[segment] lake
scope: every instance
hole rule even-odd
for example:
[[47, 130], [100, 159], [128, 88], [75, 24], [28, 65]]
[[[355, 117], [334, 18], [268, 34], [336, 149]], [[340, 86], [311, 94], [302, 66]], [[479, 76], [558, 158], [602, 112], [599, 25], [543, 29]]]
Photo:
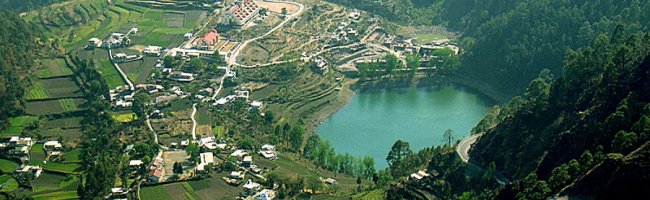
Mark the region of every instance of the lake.
[[399, 139], [409, 142], [411, 148], [415, 153], [422, 148], [445, 144], [442, 134], [448, 129], [452, 129], [456, 139], [460, 139], [469, 135], [471, 130], [487, 113], [491, 105], [475, 94], [461, 87], [453, 86], [445, 86], [436, 88], [419, 88], [366, 91], [355, 94], [349, 104], [326, 119], [316, 130], [322, 139], [330, 140], [337, 153], [349, 153], [355, 156], [369, 156], [374, 157], [377, 169], [386, 168], [387, 164], [385, 159], [392, 145]]

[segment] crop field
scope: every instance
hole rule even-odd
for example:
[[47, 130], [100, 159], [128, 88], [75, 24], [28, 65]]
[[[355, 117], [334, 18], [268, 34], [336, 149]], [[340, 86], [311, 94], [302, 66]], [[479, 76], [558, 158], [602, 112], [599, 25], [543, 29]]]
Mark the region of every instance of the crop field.
[[140, 194], [142, 199], [147, 199], [166, 200], [174, 200], [169, 194], [165, 188], [164, 186], [155, 186], [153, 187], [146, 187], [141, 189]]
[[0, 159], [0, 171], [3, 173], [9, 174], [13, 172], [14, 170], [20, 166], [19, 163], [16, 162], [11, 160], [4, 159]]
[[31, 114], [37, 115], [41, 115], [56, 114], [67, 112], [80, 110], [84, 108], [85, 99], [81, 98], [69, 98], [65, 99], [40, 101], [27, 102], [26, 111]]
[[17, 181], [10, 175], [1, 175], [0, 178], [0, 185], [2, 186], [0, 190], [0, 192], [4, 193], [8, 193], [14, 191], [18, 188], [19, 185]]
[[112, 89], [116, 87], [126, 85], [126, 83], [122, 78], [118, 71], [117, 70], [113, 65], [108, 58], [108, 57], [107, 53], [105, 58], [98, 61], [99, 64], [98, 69], [102, 77], [103, 77], [107, 84], [110, 89]]
[[45, 162], [46, 155], [43, 149], [43, 144], [38, 143], [40, 144], [34, 144], [31, 150], [30, 151], [30, 158], [31, 156], [30, 164], [33, 165], [40, 165], [46, 170], [54, 171], [62, 173], [78, 173], [76, 170], [82, 166], [78, 164], [68, 164], [53, 162], [49, 162], [45, 163], [44, 160]]
[[66, 129], [56, 128], [52, 128], [50, 129], [43, 129], [38, 132], [38, 134], [42, 136], [47, 138], [54, 139], [58, 138], [60, 136], [64, 138], [64, 140], [70, 141], [77, 140], [81, 138], [82, 133], [81, 129], [77, 128]]
[[8, 138], [8, 137], [20, 135], [25, 127], [33, 123], [37, 120], [38, 120], [38, 117], [30, 116], [21, 116], [17, 117], [14, 117], [9, 119], [9, 127], [5, 130], [1, 131], [0, 138]]
[[42, 173], [39, 177], [32, 182], [32, 186], [34, 187], [36, 192], [58, 190], [61, 182], [62, 182], [65, 177], [66, 176], [49, 173]]
[[210, 125], [211, 123], [211, 114], [209, 110], [205, 107], [202, 107], [197, 109], [196, 118], [198, 126], [199, 125]]
[[198, 125], [196, 129], [196, 133], [202, 136], [213, 136], [213, 134], [212, 127], [209, 125]]
[[64, 59], [58, 58], [54, 59], [45, 59], [39, 60], [42, 62], [43, 68], [38, 70], [37, 73], [37, 77], [40, 78], [46, 78], [62, 76], [68, 76], [73, 74], [73, 72], [67, 66]]
[[83, 94], [72, 78], [55, 78], [51, 79], [44, 79], [34, 82], [33, 86], [27, 96], [28, 100], [40, 99], [53, 98], [61, 98], [82, 97]]
[[43, 194], [33, 195], [32, 198], [36, 200], [50, 200], [54, 199], [58, 200], [77, 199], [80, 197], [77, 195], [77, 191], [60, 191], [58, 192], [47, 193]]
[[[227, 184], [226, 182], [219, 178], [217, 178], [221, 176], [214, 176], [216, 177], [197, 181], [192, 181], [188, 183], [193, 189], [195, 194], [202, 199], [233, 199], [237, 197], [232, 195], [238, 194], [244, 190], [240, 187], [234, 187]], [[224, 172], [222, 175], [226, 175]]]
[[184, 27], [185, 18], [185, 14], [184, 13], [172, 12], [164, 12], [162, 15], [163, 18], [168, 28], [180, 28]]
[[56, 128], [77, 128], [81, 126], [81, 122], [83, 119], [83, 117], [70, 117], [68, 118], [50, 119], [45, 122], [44, 127], [45, 129]]
[[144, 59], [136, 61], [124, 63], [119, 64], [120, 68], [124, 71], [129, 79], [135, 84], [141, 84], [146, 83], [152, 72], [157, 61], [157, 57], [144, 57]]
[[135, 114], [131, 112], [127, 113], [117, 113], [113, 115], [112, 116], [113, 120], [117, 121], [118, 122], [124, 123], [133, 121], [133, 120], [137, 119], [137, 115], [136, 117]]

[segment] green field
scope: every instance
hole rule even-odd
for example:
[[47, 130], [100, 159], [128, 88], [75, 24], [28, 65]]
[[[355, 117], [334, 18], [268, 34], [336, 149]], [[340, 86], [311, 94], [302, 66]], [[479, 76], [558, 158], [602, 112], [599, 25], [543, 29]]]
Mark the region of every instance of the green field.
[[40, 78], [45, 78], [63, 76], [68, 76], [73, 74], [72, 70], [66, 66], [65, 60], [60, 58], [56, 58], [58, 59], [42, 59], [41, 61], [43, 65], [43, 68], [37, 71], [37, 77]]
[[197, 108], [196, 119], [198, 125], [210, 125], [212, 124], [211, 119], [211, 114], [209, 110], [205, 107], [199, 107], [201, 108]]
[[45, 99], [49, 97], [46, 89], [44, 85], [39, 81], [35, 81], [32, 86], [32, 87], [29, 91], [26, 97], [27, 100], [36, 99]]
[[51, 79], [44, 79], [35, 81], [30, 91], [27, 96], [28, 100], [38, 99], [55, 98], [65, 98], [82, 97], [83, 94], [72, 78], [55, 78]]
[[124, 123], [133, 121], [134, 120], [138, 119], [136, 115], [135, 117], [135, 114], [131, 112], [127, 113], [116, 114], [112, 115], [113, 120]]
[[107, 54], [106, 57], [105, 57], [98, 62], [95, 62], [100, 64], [98, 69], [101, 75], [105, 80], [109, 88], [112, 89], [116, 87], [126, 85], [126, 83], [122, 78], [118, 71], [110, 61]]
[[20, 166], [19, 163], [16, 162], [11, 160], [1, 159], [0, 160], [0, 171], [3, 173], [11, 173], [15, 170]]
[[47, 120], [44, 124], [43, 128], [47, 129], [54, 128], [76, 128], [81, 127], [81, 122], [83, 119], [83, 117], [67, 117], [69, 118], [51, 119]]
[[77, 111], [85, 108], [85, 99], [81, 98], [71, 98], [67, 99], [51, 100], [42, 101], [38, 101], [28, 102], [26, 107], [26, 111], [30, 114], [36, 115], [40, 115], [57, 114], [72, 111]]
[[14, 117], [9, 119], [9, 126], [10, 127], [5, 130], [1, 131], [0, 138], [6, 138], [20, 135], [25, 128], [27, 126], [38, 120], [38, 117], [30, 116], [20, 116], [18, 117]]
[[80, 159], [81, 149], [77, 148], [72, 150], [65, 152], [66, 153], [62, 156], [65, 158], [65, 163], [78, 163], [82, 162], [81, 157]]
[[417, 43], [422, 44], [430, 43], [437, 40], [446, 38], [445, 37], [445, 36], [441, 34], [428, 33], [426, 34], [417, 34], [416, 37]]
[[[43, 144], [39, 143], [33, 145], [31, 150], [30, 151], [30, 158], [31, 156], [30, 164], [33, 165], [38, 165], [42, 166], [45, 170], [54, 171], [62, 173], [78, 173], [77, 171], [81, 166], [82, 165], [76, 164], [68, 164], [53, 162], [47, 162], [46, 165], [44, 161], [46, 157], [45, 151], [44, 153], [43, 148]], [[65, 156], [65, 151], [64, 154]]]
[[141, 189], [140, 194], [142, 199], [145, 200], [174, 200], [167, 192], [164, 186], [155, 186], [153, 187], [146, 187]]
[[77, 195], [77, 191], [60, 191], [58, 192], [54, 192], [50, 193], [40, 194], [32, 196], [33, 199], [38, 200], [62, 200], [73, 199], [77, 199], [80, 197]]
[[122, 63], [120, 64], [120, 68], [125, 72], [130, 80], [135, 84], [141, 84], [146, 83], [152, 72], [157, 61], [157, 57], [144, 57], [144, 59], [142, 60], [132, 62]]
[[45, 129], [39, 130], [38, 134], [46, 138], [52, 139], [56, 139], [60, 136], [64, 138], [64, 140], [76, 140], [81, 138], [82, 133], [81, 129], [77, 128], [62, 129], [60, 128], [52, 128], [50, 129]]
[[2, 186], [0, 190], [1, 193], [7, 193], [15, 191], [18, 187], [19, 185], [17, 181], [10, 175], [4, 175], [0, 176], [0, 186]]

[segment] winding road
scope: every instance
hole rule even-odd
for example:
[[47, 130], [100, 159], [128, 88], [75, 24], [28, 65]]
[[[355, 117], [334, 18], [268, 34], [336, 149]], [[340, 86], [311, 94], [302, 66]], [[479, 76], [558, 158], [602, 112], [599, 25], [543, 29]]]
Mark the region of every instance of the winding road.
[[282, 1], [268, 0], [268, 2], [283, 3], [293, 4], [299, 6], [299, 10], [296, 12], [292, 14], [288, 15], [287, 14], [284, 21], [283, 21], [275, 27], [270, 30], [266, 33], [262, 35], [245, 41], [238, 45], [231, 55], [231, 56], [227, 58], [227, 63], [230, 65], [240, 66], [244, 67], [246, 65], [244, 65], [237, 63], [237, 58], [242, 50], [250, 43], [263, 38], [266, 37], [274, 32], [299, 15], [305, 10], [305, 6], [303, 4], [295, 2], [286, 1]]
[[195, 118], [197, 112], [196, 103], [194, 103], [193, 106], [193, 110], [191, 115], [191, 119], [193, 124], [192, 129], [192, 136], [193, 140], [197, 140], [196, 134], [197, 122]]
[[471, 147], [478, 139], [483, 134], [474, 134], [476, 135], [472, 135], [469, 137], [465, 138], [457, 145], [456, 150], [457, 153], [461, 159], [464, 163], [468, 163], [469, 161], [469, 156], [468, 154], [469, 150]]

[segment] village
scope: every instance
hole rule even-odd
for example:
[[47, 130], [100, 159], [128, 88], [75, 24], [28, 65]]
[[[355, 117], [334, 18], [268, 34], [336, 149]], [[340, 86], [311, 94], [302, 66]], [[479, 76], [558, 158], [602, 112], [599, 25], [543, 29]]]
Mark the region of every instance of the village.
[[[154, 143], [160, 147], [152, 158], [141, 151], [142, 143], [136, 145], [136, 138], [125, 150], [129, 182], [137, 185], [116, 184], [107, 199], [124, 199], [134, 194], [132, 190], [140, 187], [202, 179], [215, 176], [231, 187], [238, 197], [244, 199], [272, 199], [276, 197], [279, 185], [269, 184], [266, 176], [280, 165], [275, 163], [284, 153], [276, 150], [276, 144], [269, 143], [258, 146], [242, 146], [242, 142], [227, 136], [222, 127], [214, 126], [209, 113], [220, 113], [233, 107], [264, 117], [269, 114], [269, 106], [277, 109], [279, 102], [263, 94], [269, 83], [245, 82], [240, 80], [243, 71], [259, 69], [297, 62], [305, 66], [311, 66], [316, 74], [323, 77], [335, 73], [337, 82], [326, 95], [336, 96], [346, 78], [356, 78], [359, 74], [358, 64], [374, 62], [386, 62], [384, 58], [387, 54], [393, 54], [406, 64], [406, 55], [419, 54], [424, 62], [435, 61], [437, 57], [436, 51], [446, 48], [459, 55], [460, 49], [456, 43], [445, 40], [423, 43], [411, 38], [390, 34], [382, 28], [380, 20], [356, 9], [334, 7], [330, 4], [316, 5], [330, 9], [331, 17], [327, 22], [329, 26], [315, 30], [310, 29], [302, 14], [307, 11], [314, 13], [301, 2], [239, 0], [231, 2], [218, 2], [213, 5], [200, 5], [214, 10], [210, 14], [202, 13], [195, 27], [179, 29], [183, 31], [180, 44], [148, 43], [145, 34], [150, 28], [134, 26], [122, 28], [123, 32], [108, 32], [92, 36], [83, 47], [87, 55], [102, 63], [104, 72], [115, 71], [111, 79], [106, 78], [110, 88], [105, 98], [111, 105], [116, 121], [129, 122], [138, 118], [134, 112], [142, 107], [146, 107], [143, 119], [153, 136]], [[70, 165], [65, 160], [67, 152], [78, 152], [73, 145], [67, 146], [60, 140], [36, 140], [15, 135], [0, 144], [0, 150], [6, 155], [22, 162], [13, 175], [19, 181], [37, 180], [44, 171], [57, 171], [57, 166]], [[276, 44], [265, 45], [275, 38], [285, 37], [289, 40], [309, 40], [303, 43], [290, 43], [281, 47]], [[312, 33], [295, 36], [287, 36], [287, 32], [301, 26]], [[334, 186], [338, 184], [337, 178], [326, 176], [317, 178], [322, 183]], [[254, 30], [256, 34], [245, 37], [232, 34]], [[127, 1], [123, 8], [135, 9], [139, 7]], [[415, 172], [415, 178], [429, 175]], [[435, 70], [435, 68], [422, 67], [417, 70]]]

